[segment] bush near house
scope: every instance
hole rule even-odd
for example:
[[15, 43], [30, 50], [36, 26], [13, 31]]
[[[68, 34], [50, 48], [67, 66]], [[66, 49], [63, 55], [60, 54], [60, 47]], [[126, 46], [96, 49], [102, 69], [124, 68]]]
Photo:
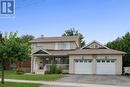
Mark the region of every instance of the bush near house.
[[62, 73], [62, 69], [55, 64], [51, 64], [53, 65], [50, 65], [50, 71], [46, 71], [45, 74], [61, 74]]

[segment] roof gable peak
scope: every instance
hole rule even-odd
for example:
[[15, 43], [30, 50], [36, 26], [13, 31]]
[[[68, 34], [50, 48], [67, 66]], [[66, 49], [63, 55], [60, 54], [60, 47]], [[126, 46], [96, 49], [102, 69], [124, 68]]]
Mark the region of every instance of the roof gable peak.
[[41, 48], [40, 48], [36, 50], [31, 54], [51, 54], [49, 52]]
[[99, 42], [95, 40], [92, 41], [80, 49], [110, 49]]

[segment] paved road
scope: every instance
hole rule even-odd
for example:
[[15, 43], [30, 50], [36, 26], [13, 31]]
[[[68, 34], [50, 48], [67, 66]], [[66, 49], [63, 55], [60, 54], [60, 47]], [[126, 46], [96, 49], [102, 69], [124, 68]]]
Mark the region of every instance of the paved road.
[[127, 77], [123, 76], [107, 76], [103, 75], [105, 76], [101, 75], [103, 76], [97, 75], [67, 75], [67, 76], [61, 79], [62, 80], [55, 81], [58, 82], [72, 83], [83, 84], [87, 84], [83, 86], [67, 86], [53, 85], [43, 85], [39, 87], [119, 87], [121, 86], [126, 87], [130, 87], [130, 81]]

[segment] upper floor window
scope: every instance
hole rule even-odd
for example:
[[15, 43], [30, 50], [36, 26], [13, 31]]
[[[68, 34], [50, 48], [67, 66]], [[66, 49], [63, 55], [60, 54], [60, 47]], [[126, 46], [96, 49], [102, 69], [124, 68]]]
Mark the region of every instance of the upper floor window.
[[55, 47], [56, 51], [58, 49], [60, 49], [60, 43], [55, 43]]
[[68, 42], [64, 42], [64, 49], [70, 49], [70, 43]]
[[70, 43], [69, 42], [59, 43], [61, 42], [56, 42], [55, 44], [55, 48], [56, 50], [63, 49], [70, 49]]

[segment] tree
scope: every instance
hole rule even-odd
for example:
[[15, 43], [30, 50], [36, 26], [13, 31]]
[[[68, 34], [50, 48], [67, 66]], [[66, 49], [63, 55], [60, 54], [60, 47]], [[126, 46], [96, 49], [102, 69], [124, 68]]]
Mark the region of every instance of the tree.
[[127, 54], [123, 56], [123, 65], [124, 67], [129, 66], [130, 66], [130, 34], [128, 31], [125, 35], [119, 38], [119, 37], [115, 40], [111, 42], [108, 42], [107, 45], [108, 47], [113, 49], [123, 51], [127, 53]]
[[[21, 43], [20, 39], [17, 37], [17, 33], [16, 32], [14, 33], [11, 32], [9, 35], [6, 33], [5, 32], [4, 40], [2, 42], [4, 43], [0, 44], [0, 58], [2, 62], [2, 73], [3, 71], [2, 76], [2, 81], [0, 82], [4, 83], [4, 68], [3, 70], [4, 65], [4, 61], [5, 59], [9, 59], [9, 58], [14, 61], [18, 61], [21, 62], [27, 59], [29, 55], [29, 50], [30, 48], [28, 44], [26, 43]], [[19, 66], [17, 70], [20, 71], [21, 71], [21, 67]]]
[[29, 40], [30, 42], [33, 38], [34, 40], [34, 36], [30, 35], [26, 34], [28, 35], [23, 35], [20, 37], [19, 37], [22, 43], [29, 43]]
[[0, 33], [0, 55], [1, 67], [1, 73], [2, 71], [1, 75], [2, 73], [1, 77], [2, 75], [1, 79], [1, 83], [4, 84], [4, 56], [3, 58], [4, 54], [4, 49], [3, 40], [2, 33]]
[[67, 30], [66, 29], [62, 36], [79, 36], [80, 44], [82, 48], [85, 44], [85, 42], [84, 39], [83, 41], [84, 37], [81, 33], [80, 34], [78, 30], [75, 30], [75, 28], [71, 28]]

